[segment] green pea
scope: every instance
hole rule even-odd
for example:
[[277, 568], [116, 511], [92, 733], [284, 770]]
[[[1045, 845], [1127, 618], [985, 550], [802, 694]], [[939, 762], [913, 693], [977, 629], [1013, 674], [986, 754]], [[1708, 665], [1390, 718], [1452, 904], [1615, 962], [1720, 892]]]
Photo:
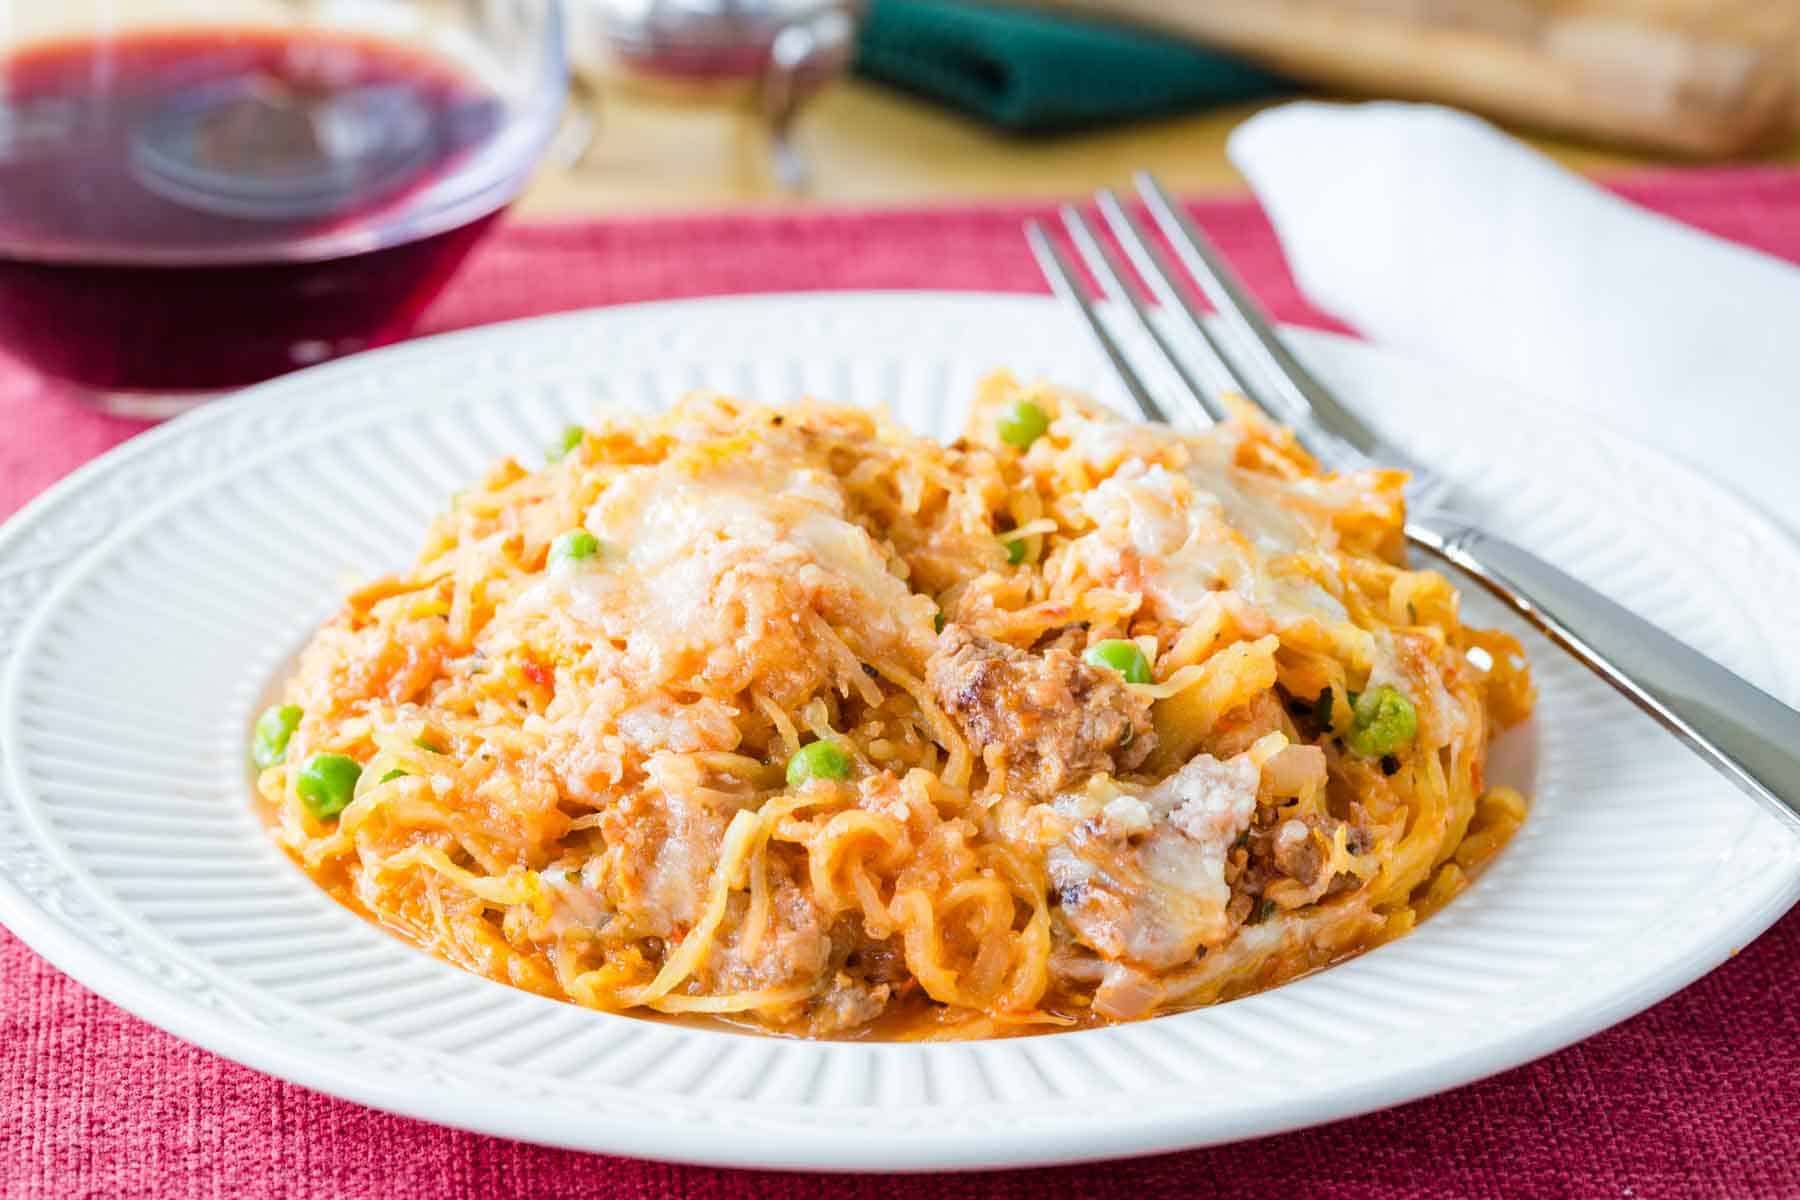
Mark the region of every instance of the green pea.
[[378, 781], [378, 783], [384, 784], [399, 778], [406, 777], [410, 774], [403, 769], [395, 768], [384, 773]]
[[851, 759], [835, 741], [819, 740], [802, 747], [789, 761], [786, 772], [787, 784], [793, 788], [800, 788], [807, 780], [816, 778], [840, 780], [848, 778], [852, 764]]
[[1025, 561], [1028, 550], [1025, 539], [1021, 537], [1005, 541], [1004, 544], [1008, 563], [1015, 566], [1019, 565]]
[[271, 706], [261, 714], [255, 723], [251, 751], [252, 762], [260, 769], [279, 764], [285, 761], [287, 745], [303, 716], [303, 709], [294, 705]]
[[584, 529], [575, 529], [561, 534], [553, 541], [549, 556], [552, 567], [564, 562], [580, 562], [591, 558], [598, 554], [600, 546], [598, 539]]
[[1129, 683], [1145, 684], [1151, 682], [1151, 671], [1149, 661], [1136, 643], [1126, 639], [1105, 639], [1090, 647], [1084, 654], [1084, 661], [1093, 666], [1110, 669], [1117, 672]]
[[1366, 757], [1383, 757], [1416, 737], [1418, 726], [1417, 713], [1412, 703], [1397, 689], [1386, 685], [1361, 692], [1354, 704], [1354, 726], [1344, 739], [1351, 750]]
[[572, 424], [565, 427], [558, 439], [546, 452], [546, 460], [553, 463], [560, 460], [582, 443], [585, 433], [584, 429], [579, 425]]
[[997, 419], [997, 432], [1002, 441], [1021, 450], [1027, 448], [1048, 430], [1049, 418], [1042, 408], [1033, 402], [1016, 399]]
[[354, 760], [339, 754], [322, 753], [311, 756], [297, 778], [296, 787], [301, 800], [316, 818], [325, 819], [337, 816], [351, 803], [362, 769]]

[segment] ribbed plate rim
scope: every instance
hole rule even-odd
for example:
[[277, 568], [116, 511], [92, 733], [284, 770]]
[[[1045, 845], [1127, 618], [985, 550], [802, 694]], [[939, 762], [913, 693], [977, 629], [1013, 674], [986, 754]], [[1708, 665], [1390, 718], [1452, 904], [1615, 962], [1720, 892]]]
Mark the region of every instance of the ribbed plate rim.
[[[1301, 1105], [1243, 1106], [1236, 1121], [1196, 1139], [1191, 1113], [1097, 1121], [1091, 1136], [1059, 1136], [1055, 1145], [1044, 1145], [1040, 1133], [997, 1139], [991, 1130], [964, 1137], [942, 1130], [879, 1147], [861, 1130], [825, 1145], [771, 1146], [765, 1134], [710, 1131], [715, 1143], [697, 1151], [682, 1144], [682, 1130], [618, 1131], [601, 1138], [546, 1134], [540, 1112], [475, 1113], [464, 1100], [398, 1085], [388, 1087], [337, 1064], [271, 1044], [266, 1036], [218, 1022], [69, 935], [12, 880], [0, 876], [0, 920], [49, 961], [114, 1002], [181, 1037], [268, 1073], [387, 1110], [455, 1126], [559, 1145], [687, 1161], [836, 1170], [994, 1167], [1043, 1164], [1153, 1152], [1286, 1130], [1408, 1100], [1494, 1073], [1562, 1047], [1637, 1012], [1698, 977], [1767, 927], [1800, 895], [1800, 871], [1771, 880], [1701, 949], [1585, 1012], [1582, 1020], [1520, 1031], [1480, 1052], [1436, 1060], [1405, 1073], [1384, 1075], [1318, 1092]], [[181, 439], [203, 437], [207, 429], [316, 389], [332, 390], [368, 373], [401, 367], [413, 356], [425, 358], [503, 343], [525, 328], [536, 334], [606, 322], [619, 314], [676, 313], [697, 320], [729, 320], [738, 306], [795, 305], [1023, 304], [1045, 320], [1056, 320], [1051, 300], [1007, 293], [858, 292], [746, 296], [663, 302], [534, 318], [429, 338], [299, 373], [146, 434], [78, 470], [26, 506], [0, 530], [0, 562], [43, 516], [134, 459]], [[1667, 477], [1710, 497], [1727, 499], [1733, 515], [1762, 544], [1782, 547], [1795, 562], [1796, 546], [1765, 517], [1690, 469], [1634, 444], [1631, 451], [1661, 460]], [[1333, 335], [1301, 330], [1294, 333], [1302, 348], [1312, 341], [1348, 343], [1356, 355], [1385, 353]], [[58, 574], [75, 572], [98, 548], [61, 563]], [[1488, 391], [1505, 391], [1489, 383], [1469, 381]], [[1629, 440], [1601, 431], [1602, 441]]]

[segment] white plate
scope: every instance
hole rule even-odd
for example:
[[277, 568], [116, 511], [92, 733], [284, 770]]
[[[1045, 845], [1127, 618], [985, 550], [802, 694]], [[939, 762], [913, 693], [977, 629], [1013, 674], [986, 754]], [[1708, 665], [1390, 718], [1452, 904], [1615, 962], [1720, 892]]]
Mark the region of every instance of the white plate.
[[[703, 1163], [820, 1168], [912, 1169], [1037, 1164], [1189, 1147], [1283, 1130], [1421, 1096], [1529, 1060], [1628, 1016], [1697, 977], [1762, 930], [1800, 894], [1788, 835], [1647, 720], [1541, 640], [1528, 637], [1543, 697], [1535, 721], [1498, 745], [1495, 774], [1530, 787], [1536, 808], [1522, 833], [1470, 892], [1405, 940], [1276, 991], [1216, 1008], [1119, 1028], [965, 1045], [820, 1044], [688, 1029], [555, 1004], [460, 972], [380, 932], [324, 897], [269, 843], [251, 812], [245, 734], [274, 674], [339, 600], [346, 571], [365, 575], [410, 561], [428, 515], [502, 452], [532, 460], [566, 421], [614, 404], [643, 410], [698, 384], [780, 401], [802, 392], [893, 407], [907, 423], [942, 434], [956, 427], [977, 376], [997, 364], [1087, 387], [1103, 381], [1097, 360], [1066, 317], [1043, 298], [920, 294], [765, 297], [652, 305], [529, 321], [414, 343], [301, 373], [137, 439], [56, 486], [0, 532], [0, 918], [38, 951], [111, 1000], [181, 1036], [282, 1078], [414, 1117], [556, 1145]], [[1794, 702], [1800, 698], [1800, 552], [1723, 491], [1633, 443], [1577, 427], [1492, 387], [1315, 333], [1294, 336], [1329, 381], [1458, 479], [1495, 524]], [[1474, 619], [1516, 625], [1471, 592]]]

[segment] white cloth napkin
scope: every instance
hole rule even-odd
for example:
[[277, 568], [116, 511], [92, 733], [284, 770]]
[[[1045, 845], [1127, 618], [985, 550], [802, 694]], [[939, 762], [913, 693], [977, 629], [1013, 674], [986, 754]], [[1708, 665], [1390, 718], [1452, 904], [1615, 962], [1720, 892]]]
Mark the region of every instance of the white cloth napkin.
[[1650, 442], [1734, 487], [1788, 527], [1800, 532], [1800, 269], [1638, 208], [1581, 179], [1474, 116], [1436, 106], [1387, 103], [1348, 105], [1297, 102], [1255, 116], [1234, 132], [1228, 150], [1271, 217], [1298, 281], [1310, 300], [1373, 340], [1493, 376]]

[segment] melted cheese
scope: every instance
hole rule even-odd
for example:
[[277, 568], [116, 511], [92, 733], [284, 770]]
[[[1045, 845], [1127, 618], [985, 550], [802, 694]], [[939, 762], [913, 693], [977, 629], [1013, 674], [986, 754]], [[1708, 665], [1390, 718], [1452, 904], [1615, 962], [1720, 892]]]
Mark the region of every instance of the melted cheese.
[[1110, 583], [1133, 564], [1146, 598], [1167, 618], [1184, 625], [1200, 620], [1216, 591], [1233, 591], [1265, 610], [1275, 621], [1312, 617], [1344, 622], [1348, 615], [1337, 599], [1309, 579], [1274, 574], [1267, 569], [1265, 556], [1302, 552], [1317, 547], [1317, 535], [1272, 496], [1253, 494], [1223, 466], [1191, 465], [1182, 472], [1130, 461], [1082, 498], [1082, 510], [1096, 528], [1071, 543], [1070, 553], [1091, 578]]
[[1202, 753], [1154, 787], [1133, 793], [1108, 780], [1097, 780], [1082, 791], [1061, 796], [1050, 807], [1063, 823], [1063, 839], [1050, 847], [1045, 862], [1065, 916], [1078, 938], [1107, 957], [1163, 969], [1191, 959], [1198, 947], [1217, 945], [1233, 932], [1225, 910], [1232, 895], [1224, 877], [1227, 855], [1254, 815], [1261, 773], [1248, 754], [1223, 761]]
[[847, 642], [864, 654], [899, 652], [920, 662], [929, 651], [933, 603], [913, 593], [891, 567], [888, 555], [865, 530], [847, 518], [842, 488], [830, 474], [805, 466], [781, 467], [764, 463], [730, 467], [697, 477], [682, 465], [628, 469], [612, 481], [590, 509], [584, 526], [603, 543], [601, 556], [546, 575], [520, 601], [528, 608], [558, 612], [594, 634], [628, 643], [635, 651], [654, 658], [673, 647], [703, 645], [746, 632], [735, 622], [725, 629], [727, 600], [745, 610], [743, 621], [792, 620], [792, 610], [758, 605], [757, 586], [792, 595], [840, 627]]

